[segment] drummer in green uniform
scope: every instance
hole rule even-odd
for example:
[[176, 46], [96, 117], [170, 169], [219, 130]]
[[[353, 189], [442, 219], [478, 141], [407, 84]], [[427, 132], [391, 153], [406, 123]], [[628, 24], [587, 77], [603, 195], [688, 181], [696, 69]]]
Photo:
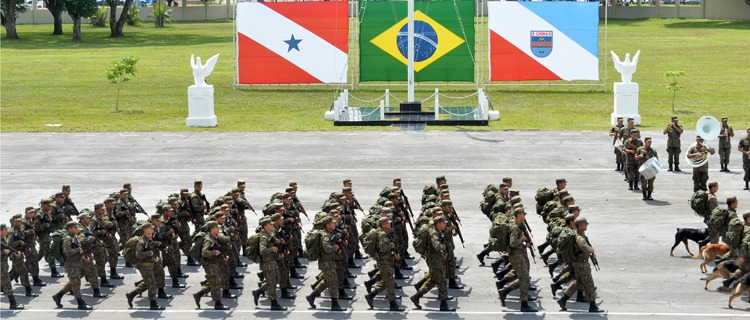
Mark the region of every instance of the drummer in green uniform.
[[[639, 147], [636, 151], [635, 159], [639, 169], [645, 163], [654, 157], [658, 162], [658, 156], [656, 151], [651, 147], [652, 143], [652, 139], [649, 137], [644, 138], [644, 146]], [[653, 200], [652, 195], [655, 178], [655, 174], [659, 172], [657, 171], [653, 173], [653, 177], [647, 179], [642, 173], [640, 176], [640, 180], [642, 188], [643, 200]]]

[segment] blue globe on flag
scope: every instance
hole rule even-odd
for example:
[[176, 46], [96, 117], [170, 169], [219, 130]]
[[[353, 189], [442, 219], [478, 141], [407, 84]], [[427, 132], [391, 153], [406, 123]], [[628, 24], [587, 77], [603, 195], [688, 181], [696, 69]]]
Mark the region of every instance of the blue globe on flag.
[[[420, 62], [429, 59], [436, 51], [438, 44], [438, 38], [437, 33], [433, 27], [427, 22], [419, 20], [415, 20], [414, 25], [415, 36], [414, 41], [414, 58], [415, 62]], [[400, 52], [406, 59], [408, 54], [407, 52], [408, 40], [407, 33], [408, 24], [404, 24], [398, 33], [397, 38], [397, 45]]]

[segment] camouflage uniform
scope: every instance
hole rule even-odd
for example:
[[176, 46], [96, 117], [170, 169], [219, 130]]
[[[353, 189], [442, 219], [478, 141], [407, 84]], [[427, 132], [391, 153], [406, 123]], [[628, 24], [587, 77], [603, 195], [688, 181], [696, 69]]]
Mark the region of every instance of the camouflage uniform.
[[158, 251], [153, 248], [152, 240], [142, 236], [136, 245], [135, 251], [135, 255], [138, 270], [142, 277], [142, 281], [135, 289], [136, 294], [140, 294], [144, 292], [148, 291], [148, 297], [150, 301], [155, 301], [157, 297], [157, 292], [154, 260], [158, 255]]
[[[15, 278], [19, 277], [23, 287], [30, 287], [29, 277], [29, 273], [26, 267], [24, 254], [18, 255], [18, 256], [14, 255], [11, 256], [12, 266], [10, 273], [10, 278], [16, 279]], [[21, 225], [20, 227], [12, 226], [9, 230], [10, 244], [14, 249], [25, 254], [26, 250], [25, 236]]]
[[81, 281], [83, 256], [81, 243], [76, 235], [67, 234], [64, 238], [62, 246], [62, 250], [65, 257], [64, 264], [68, 279], [68, 281], [61, 290], [61, 292], [72, 292], [76, 299], [81, 299]]
[[[750, 156], [743, 154], [742, 157], [743, 161], [743, 165], [744, 175], [743, 181], [746, 182], [746, 187], [748, 182], [750, 182]], [[738, 149], [745, 151], [750, 151], [750, 137], [746, 137], [741, 139], [738, 145]]]
[[220, 280], [222, 265], [225, 262], [222, 254], [216, 255], [216, 245], [219, 239], [208, 232], [203, 241], [201, 255], [202, 259], [201, 263], [205, 271], [207, 282], [202, 288], [199, 293], [202, 295], [210, 292], [213, 301], [220, 301], [222, 296], [221, 289], [221, 280]]
[[[693, 176], [692, 178], [694, 185], [693, 193], [699, 190], [707, 191], [708, 171], [709, 167], [708, 160], [705, 164], [699, 167], [693, 167]], [[697, 145], [691, 146], [687, 152], [689, 154], [696, 153], [700, 150]]]
[[178, 235], [180, 240], [180, 247], [183, 253], [187, 254], [189, 250], [191, 245], [190, 228], [189, 224], [192, 220], [193, 214], [190, 205], [190, 201], [189, 197], [182, 197], [178, 200], [179, 202], [179, 208], [175, 210], [175, 214], [180, 224], [180, 227]]
[[528, 301], [528, 293], [530, 285], [529, 264], [525, 243], [520, 240], [524, 233], [521, 226], [514, 224], [511, 228], [509, 245], [510, 249], [509, 260], [512, 266], [516, 276], [516, 280], [510, 284], [510, 288], [518, 288], [520, 291], [520, 301], [524, 302]]
[[[154, 231], [151, 239], [150, 239], [153, 255], [151, 258], [153, 262], [153, 271], [152, 271], [154, 283], [154, 287], [157, 289], [162, 289], [166, 286], [165, 279], [165, 270], [164, 266], [166, 265], [165, 254], [164, 254], [168, 249], [166, 242], [165, 234], [161, 233], [161, 228], [154, 228]], [[157, 257], [160, 259], [155, 261]]]
[[428, 292], [434, 287], [438, 287], [438, 297], [441, 301], [447, 299], [446, 266], [446, 246], [444, 243], [444, 238], [440, 231], [433, 225], [429, 226], [429, 243], [427, 246], [427, 255], [426, 259], [429, 270], [429, 278], [422, 286], [417, 293], [417, 296], [421, 297]]
[[724, 168], [729, 164], [731, 149], [731, 138], [734, 134], [732, 127], [727, 125], [726, 126], [722, 125], [722, 128], [719, 135], [726, 135], [723, 137], [719, 137], [719, 146], [718, 150], [720, 162]]
[[[628, 181], [636, 183], [639, 179], [639, 174], [636, 160], [635, 159], [635, 154], [627, 153], [626, 156], [626, 163], [625, 165], [628, 176]], [[640, 139], [636, 140], [633, 140], [629, 138], [623, 143], [623, 148], [635, 151], [640, 147], [644, 145]]]
[[205, 195], [199, 192], [194, 192], [190, 194], [189, 203], [195, 228], [197, 229], [202, 226], [205, 222], [205, 215], [208, 208], [208, 203], [205, 199]]
[[115, 210], [109, 210], [105, 208], [105, 212], [101, 218], [97, 217], [96, 219], [100, 219], [102, 223], [106, 226], [109, 236], [105, 242], [107, 253], [107, 258], [109, 265], [111, 273], [116, 275], [115, 269], [116, 270], [120, 248], [119, 243], [116, 238], [116, 234], [118, 234], [118, 225], [114, 211]]
[[[704, 222], [707, 226], [709, 230], [709, 237], [710, 243], [715, 244], [719, 242], [721, 236], [718, 231], [711, 227], [709, 224], [710, 215], [704, 218]], [[718, 202], [714, 193], [708, 192], [708, 205], [707, 203], [708, 212], [713, 213], [714, 209], [718, 207]]]
[[266, 288], [266, 295], [269, 300], [277, 300], [276, 289], [279, 282], [279, 272], [276, 261], [277, 253], [273, 252], [273, 248], [275, 248], [275, 244], [276, 238], [271, 234], [262, 229], [259, 241], [259, 247], [261, 258], [261, 263], [260, 268], [264, 273], [266, 280], [264, 285]]
[[[7, 256], [4, 251], [5, 250], [0, 250], [0, 255], [2, 259], [0, 262], [0, 288], [3, 293], [8, 297], [13, 297], [13, 290], [9, 270], [9, 259], [15, 254], [11, 252]], [[0, 238], [0, 242], [5, 245], [8, 245], [6, 238]]]
[[[648, 148], [644, 147], [640, 148], [636, 151], [636, 155], [643, 155], [643, 158], [637, 161], [637, 166], [638, 168], [651, 158], [658, 158], [657, 152], [652, 148]], [[646, 179], [644, 176], [640, 176], [641, 187], [643, 191], [653, 192], [654, 183], [655, 179], [655, 176], [650, 179]]]
[[50, 249], [51, 241], [50, 233], [56, 230], [52, 229], [51, 218], [51, 212], [44, 212], [41, 208], [35, 213], [34, 224], [35, 231], [39, 238], [39, 253], [38, 251], [39, 260], [43, 257], [50, 267], [54, 267], [54, 261]]
[[[616, 144], [614, 143], [620, 141], [619, 137], [618, 137], [620, 130], [626, 126], [622, 125], [617, 124], [619, 125], [615, 125], [611, 128], [610, 132], [614, 132], [615, 135], [613, 141], [613, 145], [617, 148]], [[618, 168], [624, 164], [624, 156], [620, 149], [618, 150], [613, 148], [613, 151], [615, 155], [616, 160], [616, 164]]]
[[51, 206], [51, 212], [50, 212], [52, 223], [52, 229], [54, 231], [63, 229], [67, 221], [69, 221], [66, 215], [63, 205], [55, 202]]
[[318, 267], [321, 271], [321, 275], [325, 279], [316, 286], [315, 291], [321, 293], [327, 288], [331, 299], [338, 299], [339, 295], [339, 281], [337, 272], [336, 257], [338, 255], [332, 242], [332, 238], [334, 237], [334, 233], [330, 233], [324, 230], [321, 239], [321, 255], [318, 261]]
[[124, 247], [124, 245], [130, 237], [133, 231], [133, 226], [135, 222], [135, 211], [132, 203], [126, 200], [117, 199], [115, 210], [115, 214], [118, 224], [119, 243], [120, 247]]
[[27, 245], [27, 249], [25, 253], [26, 257], [26, 266], [28, 270], [32, 277], [37, 278], [39, 275], [39, 262], [40, 256], [36, 248], [37, 244], [37, 238], [35, 230], [35, 219], [28, 219], [24, 218], [23, 220], [25, 226], [23, 232], [25, 237], [25, 241]]
[[103, 222], [103, 218], [93, 213], [91, 220], [88, 226], [89, 231], [99, 240], [96, 244], [93, 249], [94, 260], [96, 265], [97, 273], [99, 277], [106, 277], [106, 264], [108, 260], [107, 237], [109, 235], [106, 226]]
[[385, 290], [386, 292], [386, 298], [390, 301], [395, 300], [394, 260], [394, 241], [392, 240], [393, 234], [390, 234], [382, 229], [379, 229], [377, 238], [378, 250], [378, 257], [372, 257], [377, 259], [377, 266], [380, 276], [380, 280], [375, 284], [372, 292], [374, 296]]
[[594, 252], [594, 250], [588, 242], [588, 239], [585, 234], [578, 232], [576, 239], [576, 258], [571, 264], [573, 268], [573, 273], [575, 276], [575, 282], [570, 285], [565, 291], [565, 296], [570, 297], [578, 291], [579, 287], [583, 289], [585, 299], [589, 302], [595, 302], [595, 287], [591, 272], [591, 268], [589, 262], [589, 258]]
[[[79, 223], [78, 229], [79, 231], [78, 236], [81, 246], [84, 250], [84, 253], [81, 258], [82, 268], [82, 273], [86, 280], [91, 286], [95, 290], [99, 289], [100, 283], [98, 277], [98, 271], [95, 262], [96, 256], [102, 252], [103, 247], [100, 247], [98, 241], [94, 236], [86, 235], [85, 230], [91, 231], [91, 222], [88, 227]], [[66, 266], [66, 271], [68, 270]]]
[[[667, 132], [668, 139], [667, 143], [668, 163], [671, 168], [674, 163], [675, 166], [679, 166], [680, 160], [681, 147], [681, 143], [680, 138], [681, 134], [671, 127], [666, 130]], [[682, 126], [678, 124], [675, 125], [681, 129], [682, 129]]]
[[164, 262], [169, 272], [171, 278], [177, 278], [180, 274], [179, 270], [181, 258], [180, 249], [178, 240], [179, 238], [174, 229], [181, 229], [175, 225], [179, 223], [174, 217], [168, 218], [163, 217], [161, 221], [159, 233], [162, 237], [163, 243], [163, 247], [167, 249], [163, 252]]

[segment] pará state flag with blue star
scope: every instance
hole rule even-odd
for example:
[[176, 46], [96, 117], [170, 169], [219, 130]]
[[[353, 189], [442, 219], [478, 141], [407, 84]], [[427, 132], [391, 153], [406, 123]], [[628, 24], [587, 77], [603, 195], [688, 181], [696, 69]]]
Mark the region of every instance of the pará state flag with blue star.
[[[474, 81], [474, 1], [461, 0], [451, 1], [424, 1], [416, 0], [414, 15], [415, 81]], [[407, 81], [407, 1], [369, 1], [364, 5], [360, 26], [360, 81]]]
[[236, 26], [237, 30], [237, 63], [239, 84], [289, 84], [312, 83], [347, 83], [348, 43], [348, 30], [349, 26], [347, 1], [327, 1], [325, 2], [241, 2], [237, 4]]
[[543, 2], [521, 1], [513, 2], [489, 1], [488, 6], [488, 19], [490, 50], [490, 81], [569, 80], [599, 80], [598, 40], [599, 2]]

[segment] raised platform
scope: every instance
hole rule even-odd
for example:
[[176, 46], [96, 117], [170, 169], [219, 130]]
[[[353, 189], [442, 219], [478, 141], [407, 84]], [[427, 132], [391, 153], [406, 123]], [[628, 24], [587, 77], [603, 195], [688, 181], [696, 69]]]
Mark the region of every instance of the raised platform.
[[478, 107], [440, 107], [438, 116], [436, 118], [434, 110], [427, 109], [420, 112], [398, 112], [397, 106], [394, 111], [384, 111], [381, 119], [380, 107], [350, 107], [347, 117], [343, 120], [334, 120], [334, 126], [385, 126], [397, 124], [423, 124], [433, 126], [485, 126], [489, 125], [488, 119], [477, 119]]

